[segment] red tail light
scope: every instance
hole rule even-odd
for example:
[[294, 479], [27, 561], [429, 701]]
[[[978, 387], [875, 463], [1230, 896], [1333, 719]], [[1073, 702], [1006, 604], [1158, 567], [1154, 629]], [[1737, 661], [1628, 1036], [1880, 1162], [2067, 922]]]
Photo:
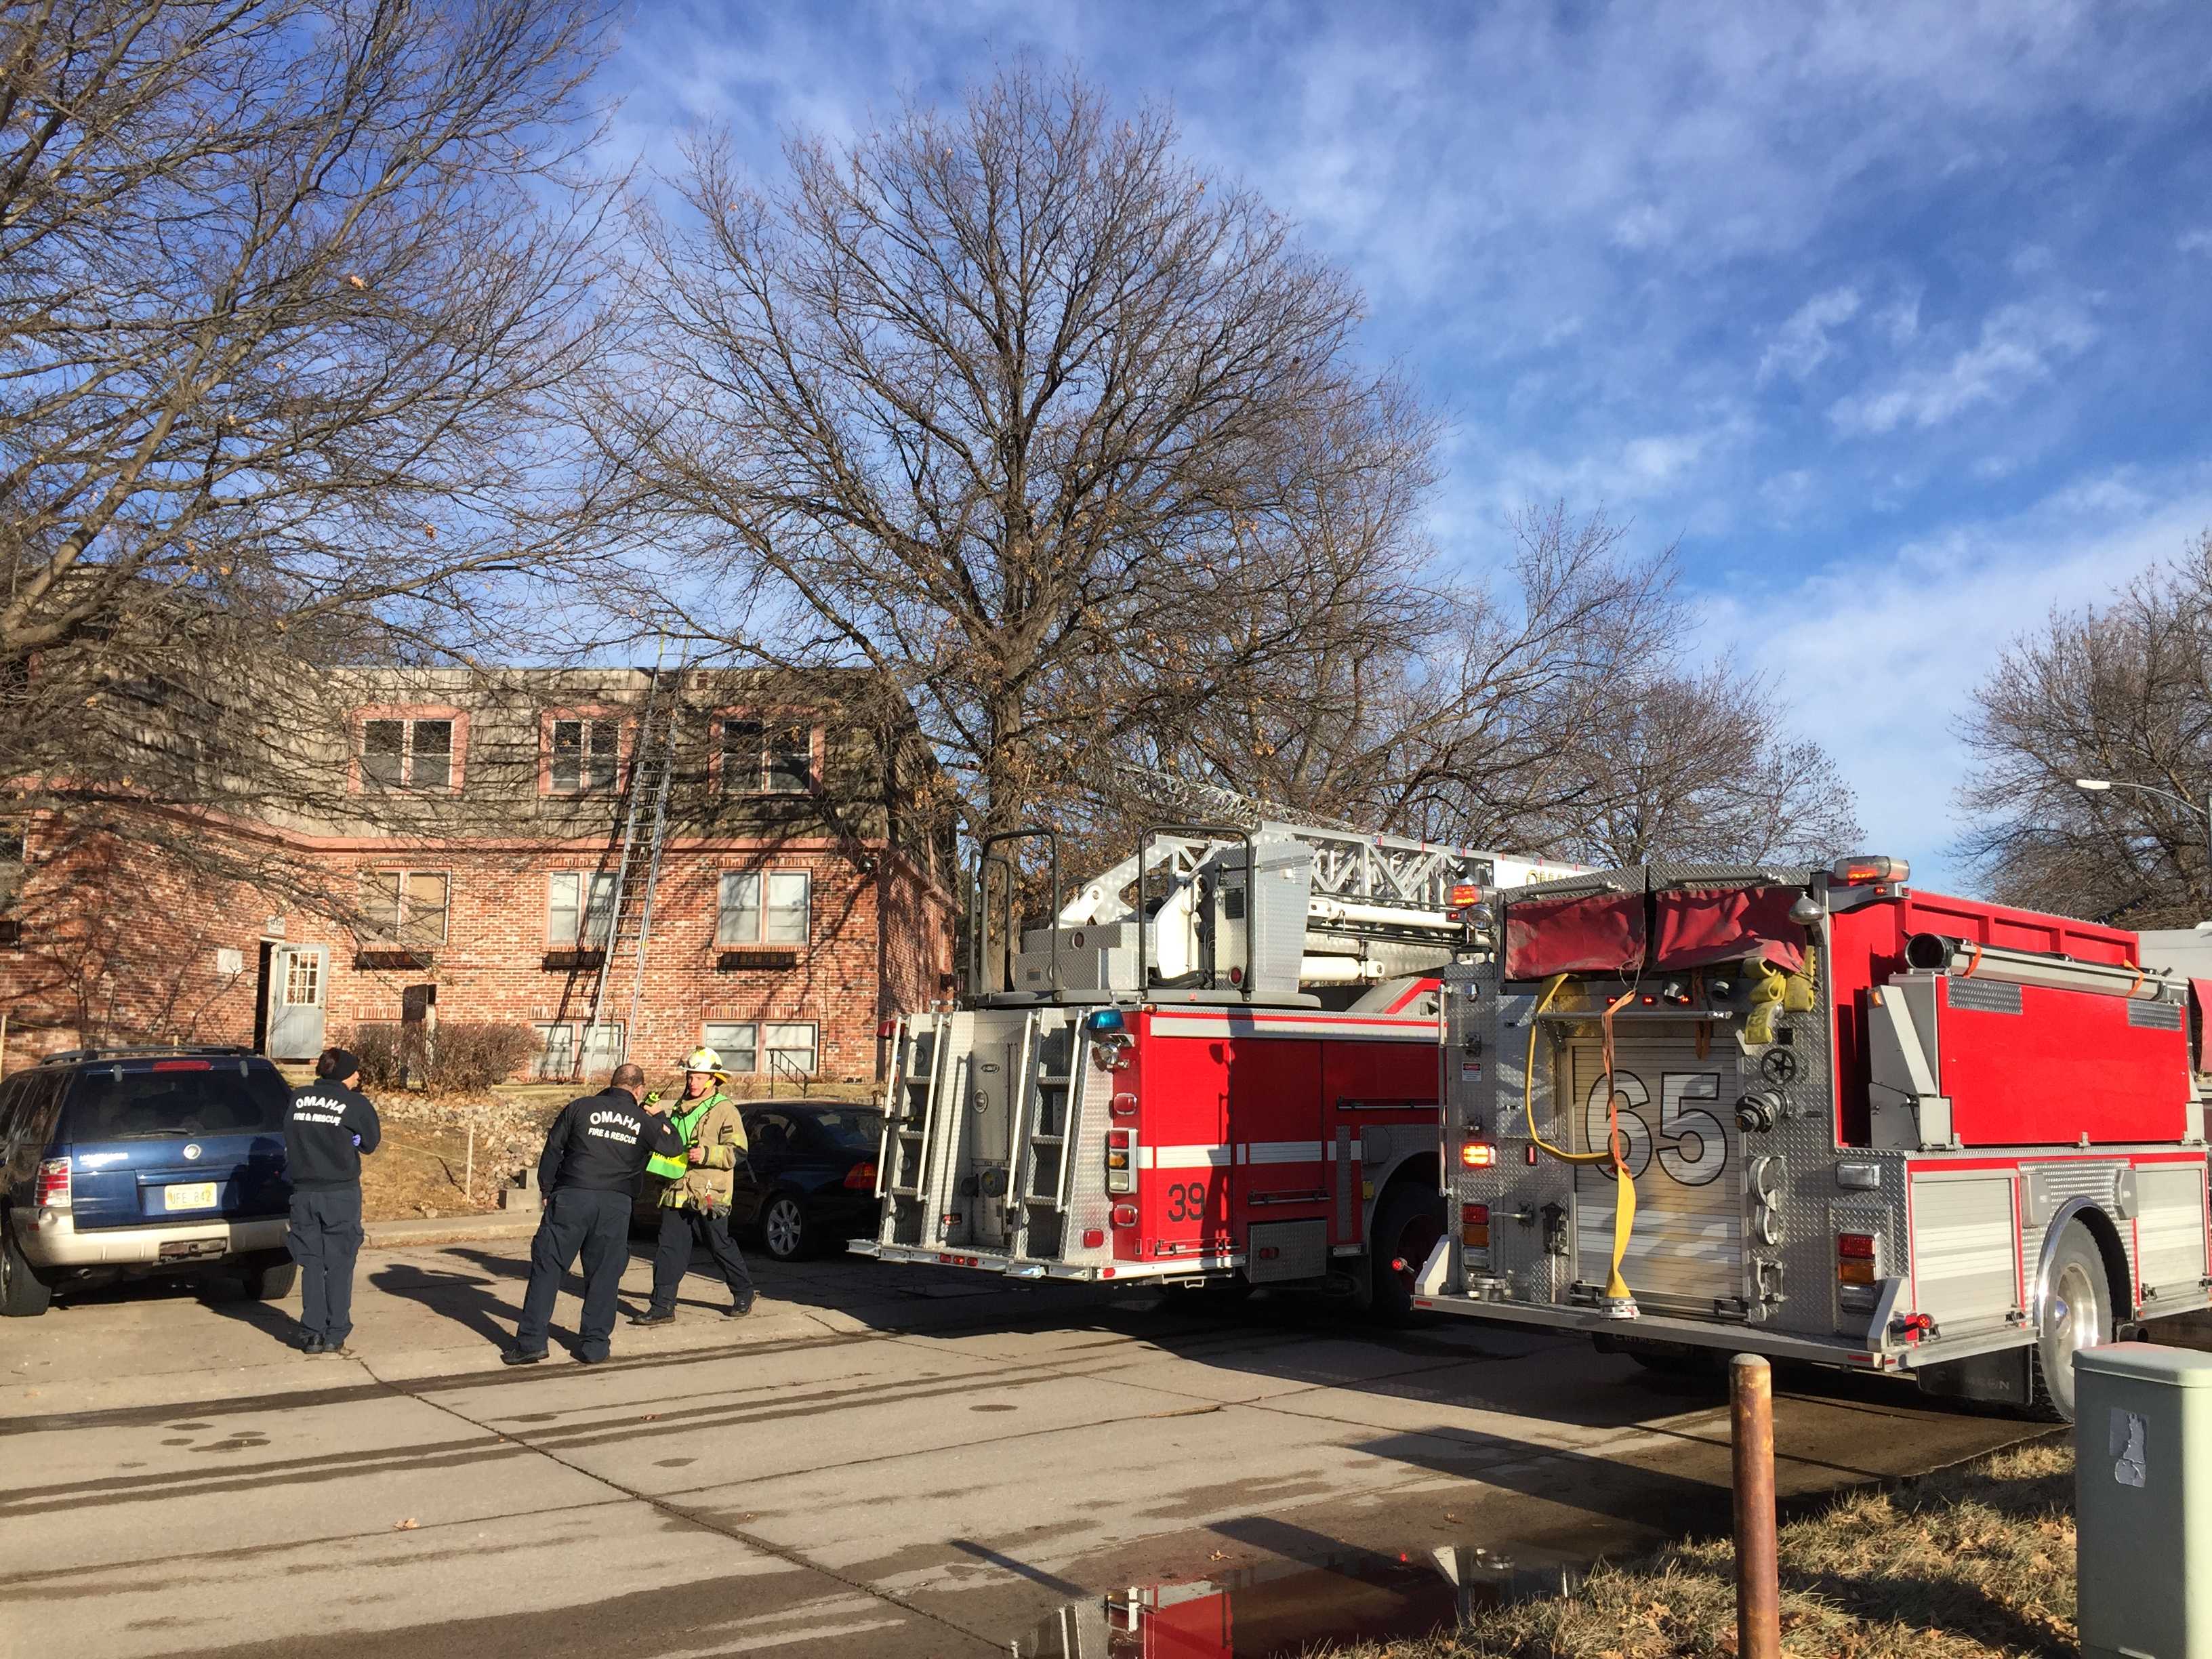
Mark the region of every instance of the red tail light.
[[1462, 1207], [1462, 1243], [1468, 1249], [1486, 1249], [1490, 1244], [1489, 1228], [1490, 1209], [1486, 1204], [1463, 1204]]
[[71, 1207], [70, 1163], [66, 1158], [43, 1161], [37, 1168], [34, 1205], [41, 1208], [61, 1209]]
[[1138, 1209], [1133, 1204], [1120, 1204], [1112, 1207], [1111, 1218], [1112, 1224], [1116, 1227], [1134, 1227], [1138, 1222]]
[[1872, 1260], [1875, 1255], [1875, 1240], [1873, 1235], [1846, 1233], [1837, 1235], [1837, 1253], [1839, 1258]]
[[855, 1164], [846, 1174], [841, 1184], [848, 1189], [872, 1191], [877, 1181], [878, 1167], [874, 1161]]
[[1098, 1249], [1104, 1245], [1106, 1238], [1105, 1231], [1097, 1229], [1087, 1229], [1081, 1235], [1083, 1249]]

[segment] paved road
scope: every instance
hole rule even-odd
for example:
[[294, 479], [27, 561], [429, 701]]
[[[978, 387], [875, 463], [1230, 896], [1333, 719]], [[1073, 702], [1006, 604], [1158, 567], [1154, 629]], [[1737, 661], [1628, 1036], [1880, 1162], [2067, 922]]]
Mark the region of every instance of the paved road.
[[[1461, 1321], [1390, 1335], [1343, 1324], [1320, 1307], [1261, 1298], [1226, 1315], [1152, 1297], [1017, 1285], [840, 1259], [763, 1272], [761, 1310], [740, 1326], [722, 1319], [699, 1276], [677, 1327], [617, 1335], [615, 1364], [504, 1370], [495, 1346], [518, 1310], [525, 1246], [507, 1240], [367, 1253], [352, 1364], [289, 1352], [290, 1311], [155, 1286], [106, 1292], [0, 1328], [0, 1655], [276, 1655], [386, 1659], [587, 1652], [605, 1659], [699, 1659], [731, 1653], [1001, 1655], [1062, 1606], [1135, 1585], [1207, 1578], [1263, 1589], [1291, 1562], [1312, 1563], [1293, 1621], [1316, 1632], [1378, 1579], [1372, 1567], [1455, 1544], [1541, 1561], [1621, 1548], [1671, 1527], [1723, 1522], [1727, 1431], [1715, 1383], [1658, 1380], [1575, 1343]], [[1808, 1376], [1782, 1378], [1778, 1429], [1785, 1492], [1925, 1468], [2020, 1438], [2026, 1425], [1923, 1404], [1908, 1389]]]

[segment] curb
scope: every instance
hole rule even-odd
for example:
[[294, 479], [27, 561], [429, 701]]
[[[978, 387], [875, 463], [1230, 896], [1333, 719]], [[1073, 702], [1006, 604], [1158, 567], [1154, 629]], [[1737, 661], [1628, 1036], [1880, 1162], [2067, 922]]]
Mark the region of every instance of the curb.
[[365, 1245], [371, 1248], [398, 1248], [426, 1243], [528, 1237], [535, 1232], [540, 1217], [535, 1212], [496, 1212], [486, 1215], [377, 1221], [364, 1224]]

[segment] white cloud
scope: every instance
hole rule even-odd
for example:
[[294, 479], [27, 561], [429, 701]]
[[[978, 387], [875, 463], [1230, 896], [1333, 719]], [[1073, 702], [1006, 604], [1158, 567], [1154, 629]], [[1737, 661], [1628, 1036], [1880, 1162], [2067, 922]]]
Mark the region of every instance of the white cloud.
[[1924, 429], [1938, 426], [1980, 404], [2006, 403], [2031, 384], [2050, 378], [2054, 362], [2078, 356], [2096, 338], [2097, 330], [2083, 312], [2066, 303], [2009, 304], [1986, 318], [1976, 343], [1954, 354], [1948, 362], [1910, 367], [1882, 389], [1861, 392], [1838, 400], [1828, 412], [1837, 429], [1851, 436], [1881, 435], [1905, 427]]
[[2176, 246], [2179, 251], [2186, 253], [2212, 253], [2212, 228], [2197, 228], [2184, 233], [2177, 240]]
[[1827, 746], [1856, 789], [1869, 849], [1909, 856], [1926, 885], [1960, 887], [1967, 879], [1950, 854], [1963, 827], [1954, 799], [1971, 763], [1955, 726], [2007, 643], [2039, 623], [2051, 610], [2100, 602], [2135, 574], [2176, 554], [2212, 520], [2212, 471], [2153, 479], [2110, 473], [2077, 480], [2003, 521], [1963, 523], [1908, 539], [1850, 563], [1715, 597], [1707, 604], [1707, 638], [1783, 678], [1793, 708], [1792, 725]]
[[1861, 295], [1852, 287], [1829, 289], [1808, 300], [1778, 330], [1762, 356], [1755, 378], [1763, 386], [1778, 373], [1802, 382], [1834, 354], [1835, 348], [1830, 337], [1832, 331], [1856, 316], [1862, 307]]

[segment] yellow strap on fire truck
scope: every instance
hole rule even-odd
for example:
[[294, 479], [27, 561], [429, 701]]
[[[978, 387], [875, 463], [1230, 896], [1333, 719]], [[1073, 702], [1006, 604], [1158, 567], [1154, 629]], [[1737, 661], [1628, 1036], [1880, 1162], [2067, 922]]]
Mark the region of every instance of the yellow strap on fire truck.
[[1536, 1126], [1533, 1103], [1533, 1084], [1537, 1035], [1541, 1016], [1565, 981], [1566, 975], [1554, 975], [1530, 1018], [1528, 1042], [1524, 1070], [1524, 1115], [1532, 1144], [1557, 1160], [1577, 1165], [1613, 1164], [1617, 1185], [1613, 1247], [1608, 1279], [1604, 1294], [1610, 1302], [1632, 1303], [1632, 1294], [1623, 1276], [1622, 1266], [1633, 1224], [1636, 1199], [1633, 1178], [1619, 1151], [1618, 1091], [1613, 1087], [1612, 1016], [1635, 994], [1628, 990], [1607, 1006], [1601, 1017], [1604, 1038], [1604, 1060], [1608, 1114], [1607, 1146], [1603, 1151], [1577, 1153], [1554, 1146], [1545, 1140]]

